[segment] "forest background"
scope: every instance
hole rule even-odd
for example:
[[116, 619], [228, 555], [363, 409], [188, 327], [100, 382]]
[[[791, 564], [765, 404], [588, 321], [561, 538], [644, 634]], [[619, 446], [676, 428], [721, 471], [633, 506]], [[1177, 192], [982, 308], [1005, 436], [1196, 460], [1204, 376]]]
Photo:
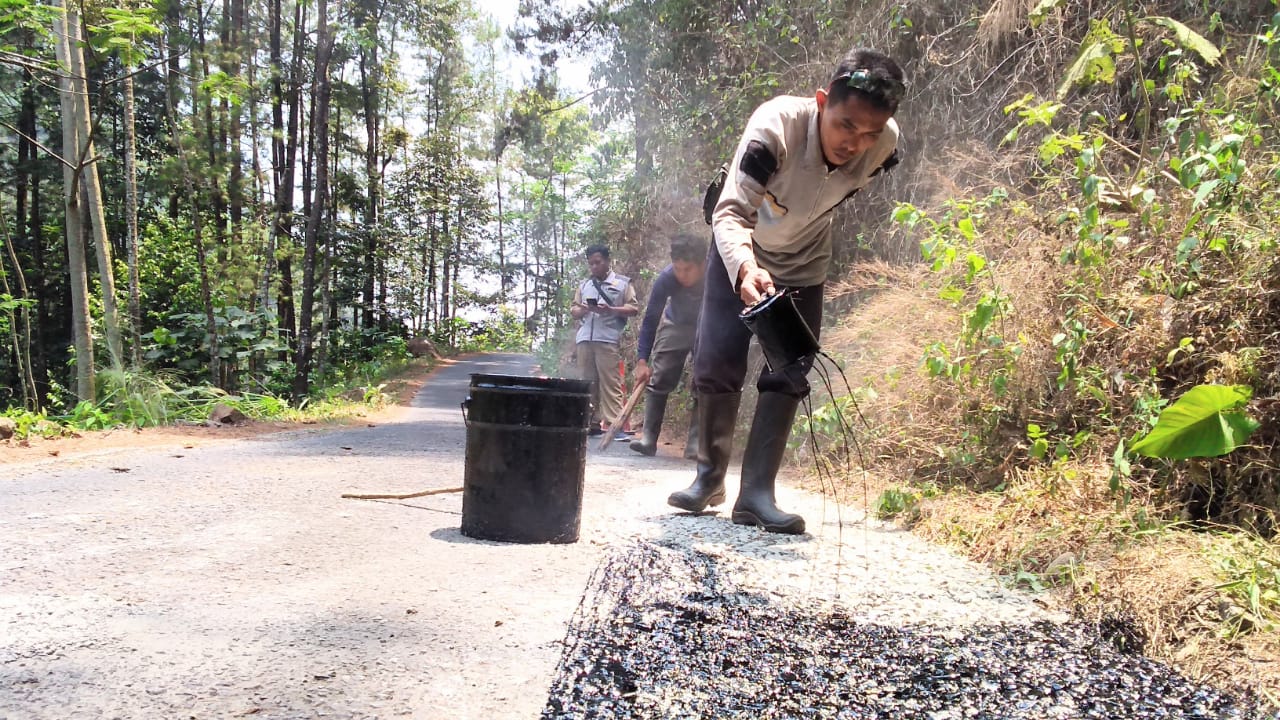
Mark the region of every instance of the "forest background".
[[[1277, 547], [1280, 338], [1276, 106], [1280, 85], [1280, 9], [1275, 0], [985, 0], [963, 1], [593, 0], [582, 4], [521, 0], [519, 21], [502, 27], [470, 0], [247, 0], [48, 4], [0, 0], [0, 403], [18, 436], [203, 416], [215, 401], [268, 417], [349, 397], [376, 399], [380, 378], [404, 360], [413, 337], [452, 349], [535, 348], [553, 370], [565, 359], [568, 305], [585, 245], [604, 241], [644, 295], [675, 231], [702, 232], [700, 194], [758, 102], [780, 93], [811, 95], [850, 46], [882, 48], [905, 65], [911, 89], [899, 115], [904, 162], [837, 213], [837, 254], [823, 343], [845, 368], [850, 391], [818, 398], [795, 430], [797, 456], [835, 473], [829, 492], [863, 493], [875, 508], [994, 565], [1015, 585], [1047, 591], [1133, 647], [1175, 663], [1190, 675], [1280, 699], [1280, 552]], [[592, 89], [578, 94], [561, 86], [557, 69], [567, 57], [591, 66]], [[846, 429], [857, 439], [858, 468], [839, 459]]]

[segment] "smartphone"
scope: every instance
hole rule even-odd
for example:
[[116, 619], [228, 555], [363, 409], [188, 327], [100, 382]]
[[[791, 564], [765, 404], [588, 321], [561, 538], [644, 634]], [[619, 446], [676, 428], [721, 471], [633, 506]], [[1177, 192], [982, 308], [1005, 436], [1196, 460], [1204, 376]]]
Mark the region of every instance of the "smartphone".
[[591, 307], [596, 307], [598, 304], [598, 298], [586, 298], [586, 304]]

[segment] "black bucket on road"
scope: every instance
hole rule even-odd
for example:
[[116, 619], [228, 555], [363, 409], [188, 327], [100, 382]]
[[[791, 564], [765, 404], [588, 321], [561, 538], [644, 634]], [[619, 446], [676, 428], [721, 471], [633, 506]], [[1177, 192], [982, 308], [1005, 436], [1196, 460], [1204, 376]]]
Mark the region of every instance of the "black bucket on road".
[[578, 540], [584, 479], [587, 427], [590, 417], [590, 384], [582, 380], [473, 374], [469, 396], [463, 405], [467, 434], [461, 532], [471, 538], [516, 543], [572, 543]]
[[587, 381], [574, 379], [528, 377], [485, 374], [471, 374], [470, 395], [467, 400], [467, 412], [471, 421], [540, 427], [588, 427], [591, 411], [589, 399], [590, 386]]

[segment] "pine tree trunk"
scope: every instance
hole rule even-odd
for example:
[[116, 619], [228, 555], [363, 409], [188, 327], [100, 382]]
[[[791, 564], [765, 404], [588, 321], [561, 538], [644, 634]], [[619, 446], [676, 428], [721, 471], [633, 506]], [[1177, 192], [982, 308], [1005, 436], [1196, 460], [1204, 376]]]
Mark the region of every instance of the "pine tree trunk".
[[315, 196], [311, 205], [304, 237], [303, 288], [299, 312], [299, 322], [297, 348], [295, 356], [296, 372], [293, 385], [294, 402], [299, 402], [309, 394], [310, 386], [309, 374], [312, 357], [312, 327], [316, 278], [316, 256], [328, 189], [329, 116], [331, 89], [329, 74], [329, 63], [334, 40], [328, 26], [327, 0], [317, 0], [317, 34], [315, 72], [316, 78], [313, 129], [315, 136]]
[[[272, 228], [273, 242], [273, 258], [278, 252], [280, 281], [278, 296], [278, 325], [286, 345], [292, 347], [297, 330], [294, 300], [294, 287], [291, 257], [289, 253], [292, 249], [293, 203], [301, 108], [301, 67], [305, 22], [304, 3], [296, 3], [295, 8], [294, 31], [287, 97], [283, 90], [280, 37], [275, 37], [272, 53], [274, 58], [273, 103], [273, 158], [276, 210]], [[281, 36], [282, 10], [279, 0], [272, 0], [278, 22], [273, 26]], [[285, 129], [281, 105], [287, 99], [289, 103], [288, 125]]]
[[364, 229], [363, 297], [362, 326], [371, 329], [375, 323], [375, 315], [381, 312], [375, 297], [377, 269], [377, 245], [378, 203], [379, 191], [377, 157], [379, 133], [378, 97], [377, 20], [371, 15], [366, 18], [365, 32], [371, 39], [367, 47], [361, 47], [359, 62], [362, 102], [364, 111], [366, 132], [365, 167], [367, 198], [365, 206]]
[[499, 303], [505, 307], [507, 300], [507, 283], [504, 226], [501, 163], [500, 155], [495, 161], [495, 173], [496, 181], [498, 230], [497, 234], [498, 248], [498, 271], [500, 284], [499, 295]]
[[[86, 256], [82, 233], [79, 179], [76, 157], [80, 143], [76, 103], [74, 97], [76, 89], [71, 76], [75, 70], [70, 70], [59, 79], [64, 164], [63, 168], [65, 223], [72, 311], [72, 333], [75, 352], [76, 380], [76, 397], [82, 401], [95, 401], [95, 382], [91, 321], [88, 299], [88, 280]], [[68, 69], [73, 68], [70, 49], [80, 34], [71, 30], [78, 25], [78, 11], [74, 2], [65, 1], [66, 12], [58, 17], [55, 32], [59, 64]]]
[[65, 27], [70, 34], [65, 51], [68, 64], [70, 89], [72, 94], [73, 120], [77, 125], [75, 135], [76, 144], [70, 152], [64, 146], [64, 153], [72, 153], [66, 159], [76, 164], [78, 179], [87, 195], [86, 214], [93, 241], [98, 267], [103, 309], [103, 322], [110, 360], [114, 365], [123, 362], [119, 317], [117, 309], [111, 250], [106, 230], [102, 190], [97, 169], [92, 133], [93, 129], [89, 104], [87, 74], [83, 54], [79, 11], [75, 2], [64, 2], [67, 16]]
[[138, 206], [137, 188], [135, 104], [134, 91], [132, 75], [123, 80], [125, 139], [125, 190], [126, 202], [125, 215], [128, 238], [128, 277], [131, 360], [135, 367], [142, 366], [141, 345], [141, 329], [142, 325], [140, 295]]

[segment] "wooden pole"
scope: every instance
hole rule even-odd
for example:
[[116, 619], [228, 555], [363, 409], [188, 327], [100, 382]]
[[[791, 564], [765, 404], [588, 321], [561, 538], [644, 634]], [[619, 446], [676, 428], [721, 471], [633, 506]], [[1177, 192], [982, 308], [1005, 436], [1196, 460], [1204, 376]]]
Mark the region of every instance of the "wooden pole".
[[610, 443], [614, 441], [615, 434], [619, 428], [623, 427], [633, 411], [636, 404], [646, 388], [646, 384], [639, 384], [627, 402], [618, 418], [611, 424], [600, 444], [598, 449], [602, 451], [607, 449]]
[[372, 500], [379, 499], [407, 499], [425, 496], [450, 493], [462, 492], [464, 487], [450, 487], [405, 494], [342, 494], [341, 498], [352, 499]]

